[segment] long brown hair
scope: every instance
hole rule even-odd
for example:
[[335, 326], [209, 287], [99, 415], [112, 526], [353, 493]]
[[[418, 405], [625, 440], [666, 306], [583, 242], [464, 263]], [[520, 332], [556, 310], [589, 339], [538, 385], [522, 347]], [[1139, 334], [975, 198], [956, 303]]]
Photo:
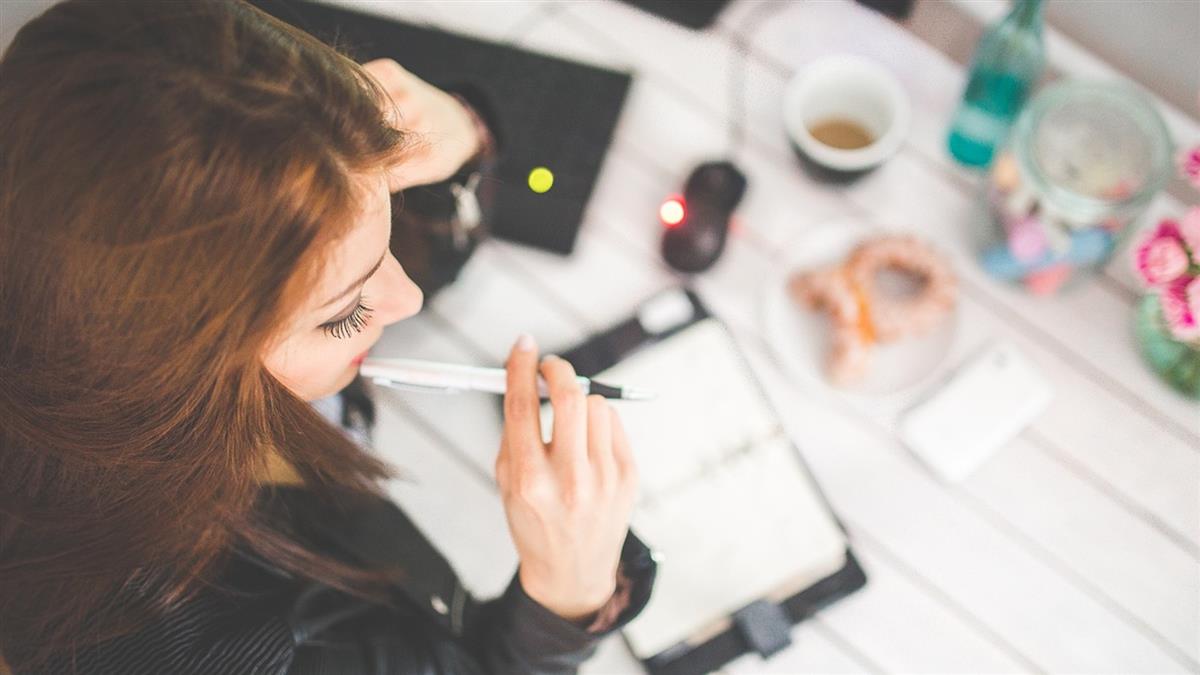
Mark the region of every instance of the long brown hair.
[[260, 363], [261, 351], [312, 285], [327, 247], [351, 225], [363, 200], [353, 176], [400, 160], [410, 141], [386, 122], [381, 88], [348, 56], [238, 0], [192, 2], [67, 0], [23, 26], [0, 61], [0, 650], [18, 672], [44, 658], [119, 635], [189, 596], [239, 543], [293, 572], [365, 594], [369, 575], [315, 554], [256, 515], [254, 505], [269, 448], [293, 466], [318, 497], [373, 493], [387, 470], [273, 378]]

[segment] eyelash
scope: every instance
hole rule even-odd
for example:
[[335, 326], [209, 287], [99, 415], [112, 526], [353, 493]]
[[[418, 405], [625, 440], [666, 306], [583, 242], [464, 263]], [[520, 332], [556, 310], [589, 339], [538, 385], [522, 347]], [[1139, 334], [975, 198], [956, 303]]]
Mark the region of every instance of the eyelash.
[[351, 337], [353, 333], [361, 332], [371, 317], [372, 309], [361, 300], [356, 306], [346, 317], [320, 325], [326, 335], [338, 339], [345, 339]]

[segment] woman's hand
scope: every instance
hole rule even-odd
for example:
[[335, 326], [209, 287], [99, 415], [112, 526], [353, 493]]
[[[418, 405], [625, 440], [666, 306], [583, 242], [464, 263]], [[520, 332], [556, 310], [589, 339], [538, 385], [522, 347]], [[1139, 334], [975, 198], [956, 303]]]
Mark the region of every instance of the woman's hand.
[[537, 348], [528, 336], [522, 336], [508, 357], [504, 434], [495, 468], [512, 536], [520, 559], [519, 581], [529, 596], [558, 615], [575, 622], [600, 609], [614, 591], [619, 558], [633, 508], [637, 485], [637, 473], [626, 436], [618, 415], [601, 396], [584, 396], [570, 364], [554, 355], [542, 360], [539, 370], [547, 382], [554, 413], [552, 440], [547, 446], [542, 440], [536, 379], [539, 369]]
[[386, 104], [385, 112], [390, 122], [403, 131], [417, 134], [418, 140], [401, 162], [388, 170], [389, 191], [393, 193], [412, 186], [436, 183], [447, 179], [480, 150], [482, 142], [470, 114], [456, 98], [418, 78], [391, 59], [379, 59], [363, 64], [363, 68], [379, 82], [395, 104], [395, 109]]

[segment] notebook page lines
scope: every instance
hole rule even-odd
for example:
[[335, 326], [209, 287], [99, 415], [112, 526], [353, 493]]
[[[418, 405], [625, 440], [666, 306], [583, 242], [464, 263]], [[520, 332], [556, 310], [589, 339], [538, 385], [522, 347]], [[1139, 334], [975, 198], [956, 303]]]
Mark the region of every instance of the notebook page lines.
[[727, 454], [751, 450], [755, 445], [782, 433], [782, 429], [750, 381], [729, 336], [716, 321], [705, 321], [688, 328], [664, 342], [639, 352], [596, 378], [656, 391], [658, 397], [648, 402], [614, 402], [632, 443], [641, 478], [642, 495], [651, 496], [667, 492], [703, 473], [706, 467], [720, 466]]

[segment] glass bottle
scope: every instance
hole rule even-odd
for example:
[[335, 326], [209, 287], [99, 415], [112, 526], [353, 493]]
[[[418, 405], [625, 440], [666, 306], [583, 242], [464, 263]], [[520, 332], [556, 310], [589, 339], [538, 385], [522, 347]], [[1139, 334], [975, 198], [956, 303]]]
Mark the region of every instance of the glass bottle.
[[985, 31], [974, 56], [966, 89], [952, 123], [948, 138], [948, 148], [953, 157], [964, 165], [980, 167], [989, 165], [996, 148], [1004, 142], [1010, 127], [1040, 75], [1044, 64], [1041, 10], [1043, 0], [1018, 0], [1005, 18]]

